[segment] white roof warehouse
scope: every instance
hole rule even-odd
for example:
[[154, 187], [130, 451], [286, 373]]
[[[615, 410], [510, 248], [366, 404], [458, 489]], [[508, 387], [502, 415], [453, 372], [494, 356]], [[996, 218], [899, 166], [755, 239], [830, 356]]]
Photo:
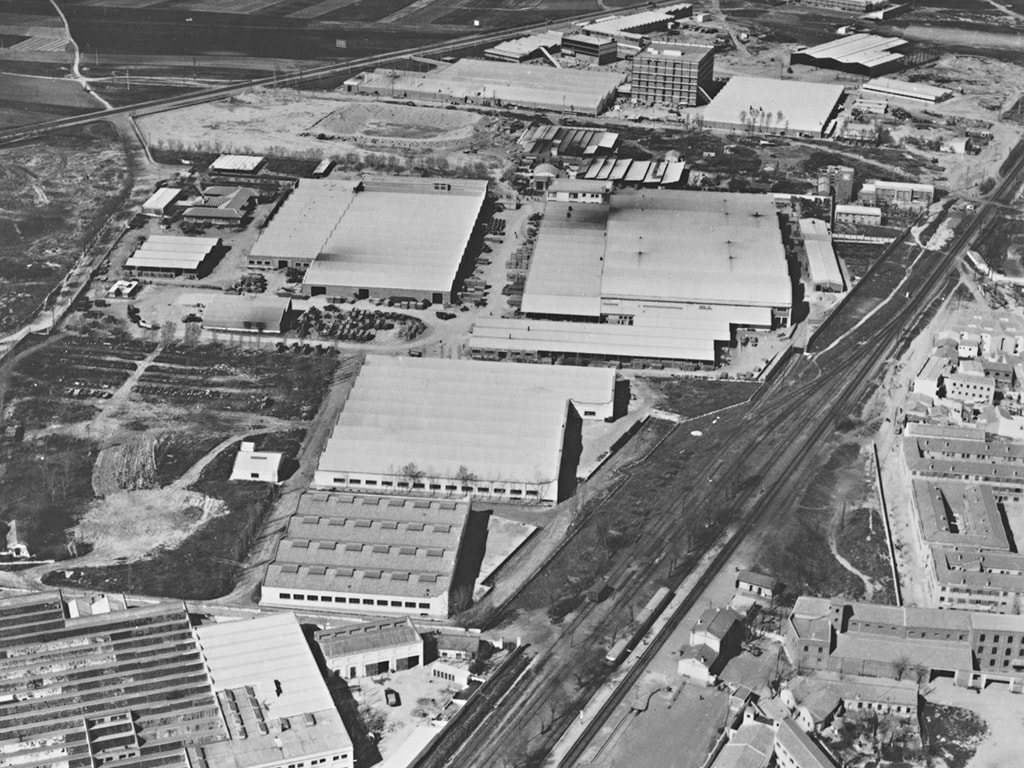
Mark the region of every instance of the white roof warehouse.
[[571, 366], [517, 366], [479, 361], [368, 355], [337, 424], [321, 456], [314, 478], [314, 486], [389, 493], [415, 492], [443, 496], [470, 494], [488, 499], [554, 503], [558, 500], [565, 437], [579, 438], [569, 401], [582, 418], [611, 418], [614, 405], [615, 371]]
[[834, 116], [844, 92], [843, 86], [779, 79], [735, 76], [731, 78], [703, 111], [704, 126], [713, 129], [775, 134], [821, 136], [830, 119]]
[[[600, 321], [661, 329], [693, 324], [693, 314], [731, 326], [769, 327], [788, 324], [792, 303], [792, 287], [775, 207], [771, 196], [711, 192], [630, 190], [613, 193], [608, 204], [573, 205], [548, 202], [523, 296], [522, 311], [530, 317]], [[718, 341], [719, 326], [708, 327], [708, 343]]]
[[487, 181], [428, 178], [366, 177], [362, 181], [304, 180], [276, 213], [249, 255], [249, 266], [271, 268], [291, 266], [308, 268], [302, 289], [306, 295], [378, 297], [400, 296], [439, 302], [450, 301], [464, 274], [464, 259], [487, 193]]

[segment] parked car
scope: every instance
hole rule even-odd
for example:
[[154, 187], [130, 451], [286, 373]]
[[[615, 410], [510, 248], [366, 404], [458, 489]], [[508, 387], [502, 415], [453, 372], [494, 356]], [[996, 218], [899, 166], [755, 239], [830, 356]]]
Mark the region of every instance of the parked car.
[[453, 319], [457, 316], [455, 313], [447, 311], [437, 311], [435, 314], [439, 319], [444, 320], [448, 320]]

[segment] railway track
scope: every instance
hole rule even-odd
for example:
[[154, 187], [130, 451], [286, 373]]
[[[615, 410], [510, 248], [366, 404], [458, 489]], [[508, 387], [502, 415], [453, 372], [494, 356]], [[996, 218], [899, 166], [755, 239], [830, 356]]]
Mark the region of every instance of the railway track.
[[550, 27], [588, 21], [604, 17], [612, 13], [622, 13], [640, 9], [645, 10], [677, 4], [664, 0], [649, 3], [640, 3], [611, 10], [601, 10], [552, 20], [543, 24], [525, 24], [496, 31], [475, 33], [443, 42], [397, 50], [393, 52], [328, 64], [301, 70], [294, 73], [252, 79], [206, 89], [199, 92], [163, 98], [72, 117], [0, 130], [0, 146], [40, 136], [54, 131], [88, 124], [122, 114], [138, 117], [213, 101], [244, 92], [254, 87], [294, 87], [314, 84], [326, 78], [331, 79], [349, 76], [369, 68], [383, 66], [413, 57], [429, 58], [448, 55], [544, 30]]
[[[684, 572], [666, 578], [659, 575], [665, 554], [678, 547], [694, 517], [686, 510], [735, 508], [742, 514], [720, 551], [662, 632], [655, 638], [558, 765], [584, 764], [588, 747], [676, 627], [746, 536], [787, 507], [783, 504], [805, 487], [809, 471], [840, 419], [852, 412], [870, 391], [871, 381], [882, 372], [888, 358], [912, 339], [923, 319], [958, 279], [955, 267], [964, 251], [1021, 182], [1024, 152], [1015, 152], [1014, 161], [991, 198], [953, 241], [944, 254], [915, 268], [921, 275], [910, 300], [895, 305], [877, 322], [853, 330], [827, 355], [792, 356], [743, 417], [746, 444], [737, 449], [730, 446], [704, 460], [705, 470], [715, 467], [716, 482], [684, 490], [670, 484], [655, 494], [652, 505], [663, 510], [652, 529], [622, 555], [608, 574], [611, 580], [619, 579], [619, 589], [605, 604], [585, 605], [572, 619], [559, 637], [536, 658], [519, 685], [511, 691], [450, 762], [461, 767], [498, 765], [517, 756], [526, 735], [529, 754], [547, 755], [575, 714], [575, 707], [555, 718], [556, 705], [563, 705], [575, 681], [571, 652], [577, 630], [586, 626], [590, 637], [602, 637], [625, 623], [623, 616], [636, 592], [654, 580], [676, 588], [688, 574]], [[662, 443], [658, 450], [672, 456], [678, 450], [678, 427]], [[588, 699], [601, 681], [595, 680], [578, 693], [573, 703]], [[536, 729], [537, 715], [547, 708], [552, 710], [551, 724]], [[603, 503], [615, 502], [615, 493]]]

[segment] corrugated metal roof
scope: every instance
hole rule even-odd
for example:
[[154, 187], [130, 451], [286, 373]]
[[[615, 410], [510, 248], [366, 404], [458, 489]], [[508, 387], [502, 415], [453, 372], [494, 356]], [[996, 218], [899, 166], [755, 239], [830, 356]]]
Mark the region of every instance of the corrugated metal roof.
[[584, 354], [608, 357], [645, 358], [715, 362], [715, 339], [726, 341], [730, 338], [728, 328], [722, 333], [709, 332], [704, 329], [683, 327], [669, 328], [656, 328], [611, 324], [515, 319], [487, 319], [476, 322], [469, 342], [470, 349], [535, 353]]
[[157, 190], [146, 201], [142, 206], [143, 210], [163, 210], [178, 199], [182, 193], [182, 188], [165, 187]]
[[265, 161], [265, 157], [261, 156], [241, 155], [227, 154], [219, 156], [210, 166], [210, 170], [225, 171], [230, 171], [252, 173], [259, 169]]
[[952, 95], [950, 90], [929, 85], [924, 83], [903, 81], [890, 78], [874, 78], [863, 84], [861, 89], [871, 92], [876, 92], [897, 97], [902, 97], [934, 102], [939, 101]]
[[892, 61], [896, 61], [904, 57], [893, 50], [907, 45], [907, 41], [900, 38], [885, 37], [864, 33], [859, 33], [839, 38], [801, 51], [801, 54], [817, 59], [829, 59], [845, 64], [872, 67]]
[[250, 251], [250, 258], [274, 260], [288, 258], [312, 261], [321, 251], [328, 238], [337, 226], [354, 197], [355, 180], [303, 179], [272, 217]]

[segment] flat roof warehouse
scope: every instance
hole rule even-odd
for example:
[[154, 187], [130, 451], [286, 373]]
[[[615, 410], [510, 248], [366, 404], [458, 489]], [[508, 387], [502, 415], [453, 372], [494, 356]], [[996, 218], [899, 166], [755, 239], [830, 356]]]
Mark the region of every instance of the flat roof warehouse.
[[382, 297], [397, 295], [447, 302], [457, 289], [467, 249], [487, 194], [487, 181], [477, 180], [419, 178], [365, 177], [360, 181], [303, 180], [272, 218], [249, 255], [249, 266], [276, 269], [289, 266], [307, 268], [302, 290], [307, 295]]
[[728, 130], [744, 130], [791, 135], [803, 133], [813, 136], [822, 136], [826, 126], [836, 111], [844, 93], [843, 86], [767, 78], [734, 76], [703, 110], [704, 125], [709, 128]]
[[563, 444], [569, 422], [569, 404], [571, 400], [584, 418], [610, 418], [614, 411], [615, 371], [608, 369], [572, 367], [512, 366], [477, 361], [368, 355], [335, 428], [322, 453], [314, 478], [314, 486], [393, 492], [409, 490], [439, 494], [470, 491], [477, 497], [554, 502], [558, 501]]
[[617, 87], [627, 78], [624, 73], [549, 67], [542, 65], [521, 64], [475, 59], [462, 59], [454, 63], [423, 73], [397, 73], [392, 69], [382, 69], [363, 73], [345, 82], [346, 90], [367, 93], [381, 93], [427, 100], [448, 101], [465, 103], [508, 104], [529, 108], [593, 115], [599, 114], [613, 101]]
[[523, 313], [541, 315], [570, 315], [593, 318], [613, 312], [613, 302], [625, 299], [770, 308], [791, 307], [792, 290], [774, 203], [769, 196], [685, 191], [623, 191], [613, 194], [609, 205], [575, 205], [570, 213], [568, 204], [548, 203], [524, 292]]

